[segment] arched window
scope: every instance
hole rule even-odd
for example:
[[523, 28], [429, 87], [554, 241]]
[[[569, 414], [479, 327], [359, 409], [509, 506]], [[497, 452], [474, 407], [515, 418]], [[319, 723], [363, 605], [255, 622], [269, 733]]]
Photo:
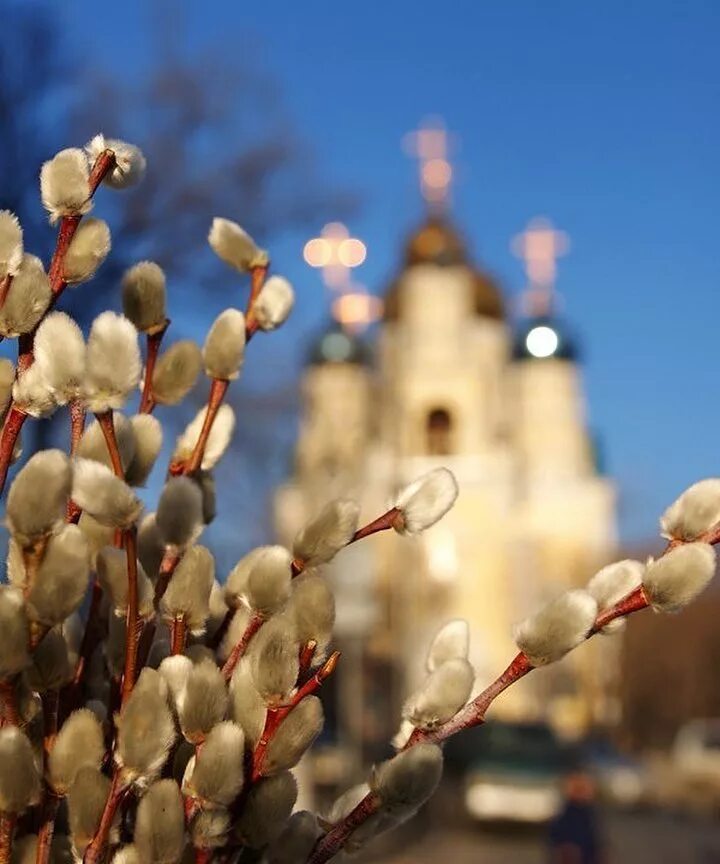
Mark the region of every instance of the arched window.
[[452, 453], [452, 419], [450, 414], [445, 408], [434, 408], [428, 412], [426, 420], [426, 448], [428, 455], [448, 455]]

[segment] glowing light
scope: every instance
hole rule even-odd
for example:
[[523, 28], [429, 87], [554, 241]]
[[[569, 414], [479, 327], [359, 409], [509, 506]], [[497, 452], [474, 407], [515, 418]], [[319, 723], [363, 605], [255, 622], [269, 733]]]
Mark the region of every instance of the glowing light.
[[526, 337], [526, 345], [527, 349], [532, 356], [539, 358], [544, 358], [553, 355], [557, 349], [559, 344], [559, 339], [557, 334], [552, 328], [543, 325], [532, 328]]
[[427, 161], [422, 167], [422, 184], [432, 190], [445, 190], [449, 184], [452, 176], [452, 169], [449, 163], [444, 159], [437, 158]]
[[343, 294], [334, 301], [332, 308], [332, 313], [335, 319], [347, 329], [354, 332], [359, 332], [365, 329], [372, 323], [378, 320], [382, 316], [383, 305], [380, 298], [361, 291], [357, 291]]
[[456, 541], [452, 531], [439, 527], [426, 535], [426, 540], [429, 570], [432, 578], [441, 583], [447, 583], [453, 581], [457, 575], [459, 562]]
[[442, 208], [447, 205], [452, 174], [452, 168], [448, 160], [449, 137], [441, 118], [431, 118], [419, 129], [406, 135], [403, 141], [403, 145], [406, 152], [417, 158], [421, 191], [423, 196], [430, 205]]
[[313, 267], [325, 267], [330, 263], [332, 256], [332, 248], [329, 242], [321, 237], [310, 239], [305, 245], [303, 251], [303, 256], [306, 263]]
[[340, 264], [346, 267], [353, 268], [362, 264], [366, 258], [366, 247], [364, 243], [358, 239], [354, 238], [349, 238], [340, 242], [337, 248], [337, 256]]

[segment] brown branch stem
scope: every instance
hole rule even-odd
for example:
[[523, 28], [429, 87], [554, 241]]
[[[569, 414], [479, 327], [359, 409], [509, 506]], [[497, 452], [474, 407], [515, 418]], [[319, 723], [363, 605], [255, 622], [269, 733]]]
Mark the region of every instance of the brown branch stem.
[[307, 864], [324, 864], [337, 854], [343, 847], [355, 829], [361, 825], [380, 808], [380, 798], [370, 791], [346, 817], [335, 825], [329, 832], [319, 839], [309, 859]]
[[126, 555], [128, 579], [128, 593], [127, 600], [125, 661], [122, 685], [122, 705], [124, 705], [131, 693], [136, 680], [138, 646], [141, 624], [139, 616], [138, 579], [137, 556], [137, 528], [133, 526], [122, 533]]
[[80, 399], [72, 399], [69, 405], [69, 409], [71, 425], [70, 440], [70, 456], [75, 457], [81, 439], [83, 434], [86, 420], [86, 408]]
[[222, 674], [227, 682], [231, 679], [238, 662], [244, 654], [250, 641], [264, 623], [265, 619], [259, 612], [253, 612], [247, 624], [244, 632], [239, 642], [235, 645], [222, 668]]
[[118, 478], [124, 479], [125, 473], [123, 467], [118, 443], [114, 425], [114, 413], [112, 409], [94, 414], [99, 424], [104, 437], [112, 465], [113, 471]]
[[117, 810], [131, 787], [121, 785], [119, 770], [117, 768], [113, 774], [111, 785], [96, 833], [86, 850], [83, 859], [83, 864], [98, 864], [102, 857]]
[[19, 727], [23, 725], [19, 710], [18, 700], [16, 687], [13, 679], [0, 680], [0, 707], [2, 707], [2, 713], [3, 725], [11, 725]]
[[141, 399], [138, 411], [141, 413], [152, 413], [156, 403], [153, 397], [152, 386], [152, 380], [154, 371], [162, 340], [165, 333], [170, 323], [168, 318], [162, 327], [156, 331], [151, 333], [147, 333], [146, 340], [147, 348], [143, 387]]
[[189, 474], [196, 474], [201, 467], [209, 437], [218, 412], [221, 406], [229, 385], [229, 381], [224, 379], [217, 379], [213, 378], [208, 399], [206, 413], [202, 428], [191, 457], [187, 460], [182, 473]]
[[48, 788], [45, 793], [45, 797], [42, 809], [42, 822], [39, 830], [36, 851], [35, 864], [49, 864], [51, 848], [55, 829], [55, 822], [60, 802], [60, 798]]
[[187, 632], [187, 623], [185, 615], [174, 616], [170, 627], [171, 643], [171, 654], [176, 655], [183, 654], [186, 646]]
[[7, 413], [0, 438], [0, 494], [2, 494], [6, 482], [8, 470], [11, 463], [14, 450], [22, 427], [28, 415], [24, 412], [11, 405]]
[[0, 812], [0, 864], [10, 864], [12, 852], [13, 837], [17, 820], [17, 815], [13, 813]]

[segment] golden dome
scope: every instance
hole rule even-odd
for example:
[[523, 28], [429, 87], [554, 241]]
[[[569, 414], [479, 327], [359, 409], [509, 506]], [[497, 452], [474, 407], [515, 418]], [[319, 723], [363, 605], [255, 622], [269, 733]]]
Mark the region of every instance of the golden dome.
[[[464, 242], [454, 227], [441, 217], [430, 216], [410, 237], [406, 245], [405, 253], [404, 270], [420, 264], [430, 264], [441, 267], [464, 266], [470, 270], [473, 278], [474, 296], [474, 310], [478, 315], [503, 320], [505, 313], [501, 291], [490, 275], [473, 267], [469, 260]], [[392, 283], [386, 295], [384, 309], [384, 319], [389, 320], [397, 318], [399, 311], [399, 286], [401, 275]]]

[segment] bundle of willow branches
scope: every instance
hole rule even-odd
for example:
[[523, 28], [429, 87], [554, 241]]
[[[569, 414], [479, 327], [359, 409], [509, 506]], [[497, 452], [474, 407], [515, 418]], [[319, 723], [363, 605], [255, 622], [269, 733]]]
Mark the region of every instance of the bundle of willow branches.
[[[476, 676], [468, 660], [469, 628], [460, 619], [443, 626], [429, 649], [426, 681], [406, 699], [394, 757], [374, 767], [369, 780], [343, 794], [324, 815], [296, 810], [297, 786], [292, 771], [323, 727], [323, 708], [317, 693], [340, 659], [331, 649], [335, 605], [322, 568], [348, 545], [383, 530], [415, 535], [437, 522], [454, 504], [458, 486], [449, 470], [438, 468], [399, 491], [391, 509], [361, 526], [358, 504], [346, 498], [330, 502], [299, 532], [291, 548], [263, 546], [242, 557], [221, 585], [211, 552], [197, 541], [215, 513], [213, 470], [231, 441], [235, 416], [224, 400], [229, 384], [240, 374], [247, 345], [258, 331], [271, 332], [285, 321], [293, 305], [293, 289], [283, 277], [268, 276], [269, 258], [236, 223], [215, 218], [209, 233], [209, 245], [232, 269], [249, 275], [250, 289], [245, 311], [229, 307], [216, 318], [201, 349], [190, 340], [162, 348], [167, 326], [165, 274], [154, 262], [139, 262], [123, 277], [123, 317], [106, 311], [93, 322], [87, 340], [74, 321], [54, 308], [67, 286], [90, 280], [110, 250], [110, 231], [101, 219], [85, 218], [101, 183], [120, 189], [140, 180], [146, 164], [137, 147], [98, 136], [84, 149], [63, 150], [41, 168], [41, 196], [52, 224], [59, 223], [56, 250], [47, 272], [39, 259], [24, 251], [21, 226], [10, 212], [0, 212], [0, 334], [18, 340], [18, 363], [0, 362], [0, 489], [19, 451], [22, 426], [68, 407], [69, 446], [33, 454], [15, 476], [4, 502], [9, 538], [6, 584], [0, 585], [0, 863], [66, 861], [160, 864], [265, 860], [270, 864], [319, 864], [362, 847], [366, 841], [412, 817], [435, 790], [442, 772], [442, 741], [482, 720], [496, 695], [538, 666], [554, 662], [596, 633], [616, 630], [628, 614], [647, 607], [673, 612], [694, 598], [713, 576], [720, 529], [720, 480], [705, 480], [689, 488], [661, 518], [669, 546], [655, 562], [622, 561], [601, 570], [585, 589], [566, 592], [517, 627], [518, 654], [497, 679], [471, 699]], [[157, 405], [177, 405], [193, 387], [203, 368], [210, 381], [207, 403], [177, 440], [155, 512], [146, 513], [135, 489], [144, 485], [162, 449], [162, 427], [152, 413]], [[132, 417], [121, 412], [137, 390], [140, 404]]]

